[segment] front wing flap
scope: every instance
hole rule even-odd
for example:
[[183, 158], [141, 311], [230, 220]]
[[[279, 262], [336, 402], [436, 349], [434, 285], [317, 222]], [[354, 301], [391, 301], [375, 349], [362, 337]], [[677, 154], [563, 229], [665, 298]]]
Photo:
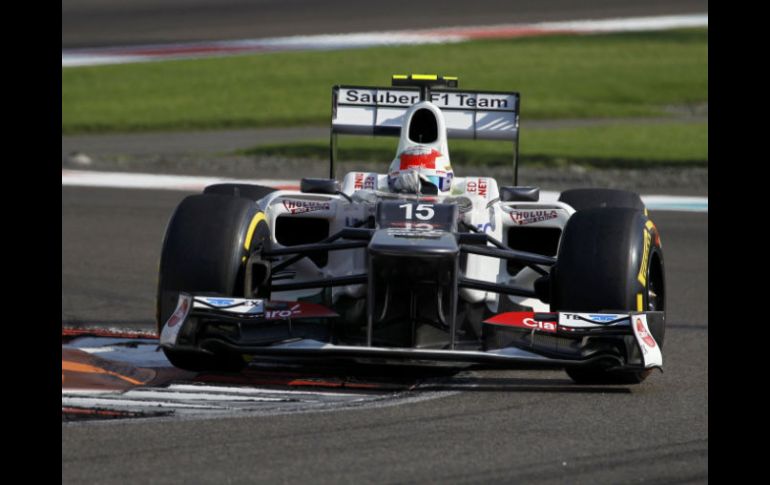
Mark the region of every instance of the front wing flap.
[[[533, 348], [536, 335], [559, 337], [570, 339], [592, 337], [617, 337], [632, 336], [638, 350], [643, 368], [662, 368], [662, 354], [660, 346], [653, 335], [662, 335], [665, 324], [665, 314], [661, 312], [583, 313], [561, 312], [544, 313], [526, 312], [510, 312], [496, 315], [483, 323], [502, 330], [508, 328], [520, 335], [529, 333]], [[656, 331], [651, 331], [651, 325]]]

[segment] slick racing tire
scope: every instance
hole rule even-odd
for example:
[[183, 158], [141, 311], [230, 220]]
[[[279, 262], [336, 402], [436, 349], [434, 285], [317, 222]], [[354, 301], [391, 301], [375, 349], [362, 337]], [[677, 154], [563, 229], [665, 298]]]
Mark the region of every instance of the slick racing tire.
[[[254, 202], [245, 198], [212, 194], [190, 195], [181, 202], [172, 216], [167, 228], [160, 258], [156, 313], [156, 324], [160, 335], [163, 326], [175, 309], [180, 292], [213, 294], [240, 297], [244, 296], [244, 280], [245, 262], [250, 252], [269, 239], [269, 231], [263, 214]], [[214, 357], [204, 354], [182, 353], [164, 349], [168, 358], [175, 366], [191, 370], [233, 370], [232, 359], [225, 357]]]
[[598, 188], [587, 188], [585, 189], [573, 189], [562, 192], [558, 200], [567, 204], [574, 208], [576, 211], [580, 211], [591, 208], [605, 207], [628, 208], [643, 211], [645, 207], [639, 195], [633, 192], [614, 189]]
[[[650, 219], [641, 211], [628, 208], [591, 208], [576, 212], [570, 219], [565, 227], [559, 247], [557, 262], [552, 270], [551, 305], [552, 311], [590, 312], [635, 311], [665, 311], [665, 288], [663, 254], [657, 229]], [[574, 367], [567, 369], [567, 373], [575, 382], [583, 384], [639, 384], [649, 375], [650, 371], [628, 372], [613, 372], [600, 367]], [[659, 345], [663, 346], [664, 330], [652, 334]], [[591, 337], [598, 344], [598, 337]]]
[[205, 187], [204, 194], [212, 194], [225, 195], [244, 198], [255, 201], [262, 199], [267, 195], [278, 190], [274, 188], [257, 185], [229, 183], [225, 183], [221, 184], [216, 184]]

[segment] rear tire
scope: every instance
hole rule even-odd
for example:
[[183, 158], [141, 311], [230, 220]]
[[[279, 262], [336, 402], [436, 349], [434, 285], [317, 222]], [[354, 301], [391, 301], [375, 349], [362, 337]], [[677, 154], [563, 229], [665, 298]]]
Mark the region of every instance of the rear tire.
[[228, 183], [224, 183], [222, 184], [216, 184], [205, 187], [204, 194], [214, 194], [245, 198], [250, 200], [257, 201], [263, 198], [270, 193], [277, 191], [277, 189], [271, 187], [256, 185]]
[[[591, 208], [577, 211], [567, 223], [561, 240], [556, 264], [552, 270], [551, 311], [595, 312], [664, 310], [665, 294], [663, 256], [656, 228], [642, 211], [627, 208]], [[599, 367], [576, 367], [567, 369], [567, 373], [575, 382], [583, 384], [639, 384], [649, 375], [650, 370], [630, 373], [609, 371]], [[652, 334], [659, 345], [663, 346], [663, 332]]]
[[[163, 326], [175, 309], [180, 292], [213, 294], [239, 297], [243, 296], [245, 261], [249, 253], [269, 235], [265, 221], [254, 202], [245, 198], [211, 194], [188, 196], [179, 204], [168, 225], [161, 254], [157, 297], [156, 322], [159, 334]], [[241, 359], [234, 359], [229, 356], [215, 356], [164, 349], [166, 355], [174, 366], [190, 370], [236, 370]]]
[[584, 188], [582, 189], [573, 189], [562, 192], [558, 200], [571, 206], [577, 211], [593, 208], [605, 207], [626, 208], [642, 211], [646, 208], [639, 195], [633, 192], [615, 189], [599, 188]]

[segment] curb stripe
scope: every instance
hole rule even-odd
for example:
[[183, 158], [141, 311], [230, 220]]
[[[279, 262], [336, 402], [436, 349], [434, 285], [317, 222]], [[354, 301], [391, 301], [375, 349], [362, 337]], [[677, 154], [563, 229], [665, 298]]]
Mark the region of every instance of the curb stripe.
[[62, 186], [102, 187], [136, 189], [147, 189], [189, 191], [197, 192], [209, 185], [223, 183], [248, 183], [273, 187], [283, 190], [298, 190], [299, 186], [296, 182], [283, 180], [269, 179], [236, 179], [200, 176], [173, 175], [119, 172], [104, 172], [62, 169]]
[[[62, 359], [62, 371], [67, 371], [85, 373], [103, 374], [115, 377], [135, 385], [141, 385], [145, 383], [118, 373], [87, 364], [69, 361]], [[64, 375], [62, 375], [62, 380], [64, 380]]]

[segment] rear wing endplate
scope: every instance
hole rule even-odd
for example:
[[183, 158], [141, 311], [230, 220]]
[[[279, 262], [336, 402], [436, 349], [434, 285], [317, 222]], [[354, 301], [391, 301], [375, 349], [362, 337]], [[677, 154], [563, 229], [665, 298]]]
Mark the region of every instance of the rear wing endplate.
[[[445, 119], [448, 139], [466, 139], [511, 141], [513, 145], [514, 186], [516, 184], [517, 174], [520, 94], [515, 92], [475, 91], [435, 88], [429, 91], [430, 100], [440, 108]], [[334, 166], [337, 156], [337, 134], [399, 137], [404, 114], [414, 104], [420, 101], [420, 87], [371, 87], [338, 85], [332, 88], [332, 113], [330, 155], [330, 178], [335, 178]]]

